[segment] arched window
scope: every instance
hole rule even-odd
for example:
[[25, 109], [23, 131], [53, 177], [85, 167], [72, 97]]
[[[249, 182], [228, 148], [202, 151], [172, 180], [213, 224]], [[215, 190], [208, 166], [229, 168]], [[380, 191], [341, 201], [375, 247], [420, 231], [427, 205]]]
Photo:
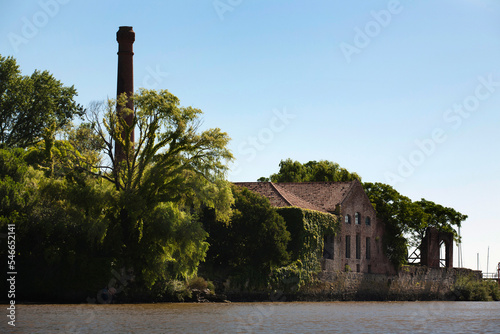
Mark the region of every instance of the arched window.
[[370, 217], [366, 217], [365, 220], [365, 224], [367, 225], [371, 225], [371, 221]]
[[345, 217], [345, 223], [347, 224], [351, 224], [351, 216], [347, 214]]
[[356, 212], [355, 215], [355, 224], [359, 225], [360, 224], [360, 220], [361, 216], [359, 212]]

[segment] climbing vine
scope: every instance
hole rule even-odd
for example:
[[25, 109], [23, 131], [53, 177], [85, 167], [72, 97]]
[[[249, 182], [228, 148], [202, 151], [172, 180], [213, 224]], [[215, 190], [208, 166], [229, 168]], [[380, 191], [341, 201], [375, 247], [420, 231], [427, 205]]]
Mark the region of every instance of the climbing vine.
[[340, 228], [339, 219], [332, 214], [295, 207], [277, 208], [278, 215], [281, 215], [285, 220], [287, 228], [291, 235], [291, 239], [288, 244], [288, 251], [292, 261], [288, 266], [277, 268], [272, 272], [271, 281], [272, 285], [287, 288], [293, 287], [298, 288], [307, 282], [311, 280], [314, 274], [321, 270], [321, 261], [323, 254], [323, 241], [325, 235], [336, 235]]

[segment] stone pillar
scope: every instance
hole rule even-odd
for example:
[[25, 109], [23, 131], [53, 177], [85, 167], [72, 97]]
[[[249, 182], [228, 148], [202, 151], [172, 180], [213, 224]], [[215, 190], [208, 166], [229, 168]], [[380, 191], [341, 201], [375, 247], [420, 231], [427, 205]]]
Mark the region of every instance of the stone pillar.
[[449, 268], [453, 268], [453, 233], [447, 232], [439, 232], [436, 228], [432, 227], [428, 227], [426, 230], [424, 238], [423, 238], [420, 251], [421, 251], [421, 264], [427, 266], [431, 268], [440, 268], [440, 244], [442, 240], [445, 245], [445, 267]]
[[442, 240], [445, 244], [445, 267], [450, 268], [454, 267], [453, 266], [453, 244], [454, 240], [453, 237], [453, 233], [447, 232], [439, 232], [439, 242], [440, 244]]
[[[120, 26], [117, 35], [117, 40], [119, 47], [118, 53], [117, 92], [117, 98], [123, 93], [125, 93], [129, 96], [133, 95], [134, 90], [133, 77], [133, 44], [135, 40], [135, 33], [131, 26]], [[118, 163], [124, 159], [124, 153], [122, 147], [115, 142], [115, 159]], [[131, 125], [133, 121], [133, 114], [130, 114], [125, 117], [126, 124]], [[130, 98], [125, 106], [133, 111], [133, 102]], [[134, 131], [132, 130], [130, 137], [132, 143], [134, 140]]]
[[421, 248], [421, 264], [427, 266], [431, 268], [439, 268], [439, 234], [436, 228], [432, 227], [428, 227], [426, 230], [425, 235], [422, 241]]

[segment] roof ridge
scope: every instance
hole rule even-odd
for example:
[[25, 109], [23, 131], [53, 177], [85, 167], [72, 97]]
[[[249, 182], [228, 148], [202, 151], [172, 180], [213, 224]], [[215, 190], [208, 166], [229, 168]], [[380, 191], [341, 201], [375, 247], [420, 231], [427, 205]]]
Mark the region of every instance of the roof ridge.
[[346, 181], [314, 181], [296, 182], [279, 182], [276, 184], [321, 184], [319, 183], [328, 184], [334, 184], [347, 183], [351, 184], [355, 182], [357, 179], [356, 180]]
[[340, 202], [341, 206], [350, 195], [353, 190], [354, 186], [357, 183], [354, 181], [358, 181], [359, 183], [359, 180], [355, 179], [356, 180], [350, 181], [350, 185], [348, 190], [341, 203]]
[[[295, 193], [293, 190], [284, 188], [282, 187], [278, 184], [274, 185], [280, 189], [280, 193], [284, 196], [291, 206], [297, 206], [302, 207], [300, 203], [307, 204], [307, 206], [313, 210], [319, 211], [322, 212], [326, 212], [323, 206], [316, 204], [308, 199], [303, 197], [299, 194]], [[296, 185], [299, 184], [303, 184], [305, 183], [297, 182], [291, 182], [288, 184], [292, 184]], [[286, 194], [287, 194], [292, 197], [285, 197], [285, 193]], [[289, 199], [291, 198], [292, 200]]]
[[291, 202], [286, 198], [276, 186], [273, 182], [269, 182], [271, 186], [283, 199], [288, 205], [293, 206]]

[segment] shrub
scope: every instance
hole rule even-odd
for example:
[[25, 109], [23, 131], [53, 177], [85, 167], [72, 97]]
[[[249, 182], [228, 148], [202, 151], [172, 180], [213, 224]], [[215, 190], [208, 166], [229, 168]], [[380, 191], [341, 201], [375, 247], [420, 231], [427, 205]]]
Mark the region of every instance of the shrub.
[[464, 301], [478, 301], [499, 300], [500, 295], [500, 291], [496, 282], [490, 281], [484, 281], [478, 280], [471, 275], [467, 276], [462, 276], [458, 277], [452, 289], [453, 294], [456, 296], [457, 300]]
[[300, 288], [311, 280], [310, 273], [303, 268], [300, 260], [298, 260], [285, 267], [275, 268], [272, 272], [270, 276], [270, 284], [273, 289], [278, 290], [282, 290], [286, 292], [297, 292]]
[[500, 287], [498, 283], [498, 282], [489, 280], [491, 281], [485, 281], [484, 283], [492, 300], [496, 301], [500, 301]]
[[164, 298], [165, 300], [170, 301], [182, 302], [186, 300], [191, 298], [192, 296], [191, 290], [189, 290], [185, 282], [177, 280], [172, 280], [165, 283], [165, 287]]
[[188, 281], [188, 287], [191, 291], [196, 289], [202, 291], [209, 289], [212, 294], [213, 294], [215, 290], [215, 288], [213, 282], [205, 280], [203, 277], [194, 277]]

